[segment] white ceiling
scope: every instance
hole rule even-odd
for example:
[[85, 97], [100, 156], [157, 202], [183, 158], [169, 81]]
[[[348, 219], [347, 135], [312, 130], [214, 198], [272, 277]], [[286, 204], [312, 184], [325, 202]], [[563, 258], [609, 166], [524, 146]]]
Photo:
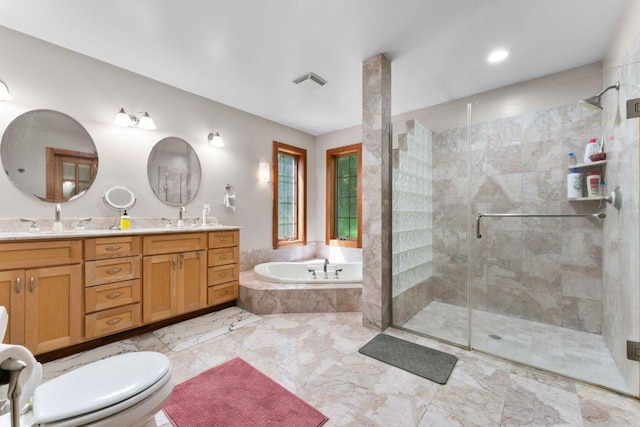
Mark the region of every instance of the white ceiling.
[[[22, 32], [222, 103], [315, 135], [361, 124], [361, 80], [362, 60], [382, 52], [392, 61], [392, 114], [398, 114], [578, 66], [603, 60], [627, 0], [241, 0], [119, 0], [99, 1], [77, 0], [0, 0], [0, 25]], [[324, 87], [309, 90], [293, 85], [292, 80], [312, 71], [328, 81]], [[511, 50], [511, 56], [501, 64], [487, 64], [486, 55], [496, 46]]]

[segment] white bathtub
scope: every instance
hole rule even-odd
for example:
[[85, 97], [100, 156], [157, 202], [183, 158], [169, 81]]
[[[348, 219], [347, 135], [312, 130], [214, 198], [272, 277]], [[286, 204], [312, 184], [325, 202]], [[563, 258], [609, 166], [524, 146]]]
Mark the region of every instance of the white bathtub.
[[[327, 267], [327, 277], [325, 280], [323, 260], [316, 260], [304, 262], [270, 262], [257, 265], [253, 268], [254, 275], [257, 279], [270, 282], [281, 283], [358, 283], [362, 282], [362, 262], [334, 263], [330, 263]], [[315, 271], [315, 277], [308, 269]], [[338, 272], [336, 277], [336, 271], [340, 269], [343, 270]]]

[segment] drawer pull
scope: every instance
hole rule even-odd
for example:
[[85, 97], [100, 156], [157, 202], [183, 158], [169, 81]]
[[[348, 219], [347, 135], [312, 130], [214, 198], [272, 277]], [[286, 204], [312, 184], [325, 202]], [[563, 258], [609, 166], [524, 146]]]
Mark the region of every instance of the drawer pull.
[[219, 259], [223, 259], [223, 260], [228, 258], [228, 255], [221, 255], [220, 254]]
[[219, 295], [223, 296], [228, 294], [230, 292], [227, 290], [223, 291], [221, 291], [220, 290]]
[[35, 280], [33, 276], [31, 276], [30, 279], [30, 292], [32, 292], [33, 294], [35, 287]]
[[123, 269], [121, 268], [113, 268], [105, 270], [106, 273], [110, 274], [114, 274], [119, 272]]
[[116, 318], [112, 319], [111, 319], [105, 322], [106, 324], [111, 326], [116, 324], [123, 320], [121, 317]]
[[230, 239], [226, 237], [222, 238], [219, 238], [219, 241], [222, 242], [226, 242]]
[[17, 277], [19, 278], [16, 278], [16, 292], [18, 295], [21, 291], [21, 278]]
[[123, 295], [123, 292], [114, 292], [107, 295], [105, 296], [110, 299], [115, 299]]
[[112, 245], [114, 246], [109, 246], [105, 247], [105, 250], [110, 251], [116, 251], [122, 248], [122, 246], [120, 245]]
[[221, 272], [220, 274], [219, 272], [219, 277], [226, 277], [228, 274], [228, 272]]

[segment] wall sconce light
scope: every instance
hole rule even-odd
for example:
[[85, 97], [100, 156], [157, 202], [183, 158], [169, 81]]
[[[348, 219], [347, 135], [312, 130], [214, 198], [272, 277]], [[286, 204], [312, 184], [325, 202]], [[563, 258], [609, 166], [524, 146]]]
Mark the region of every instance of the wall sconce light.
[[133, 127], [137, 127], [148, 130], [155, 130], [156, 127], [153, 121], [147, 112], [141, 112], [136, 115], [131, 115], [126, 112], [122, 107], [117, 114], [113, 124], [118, 126]]
[[208, 142], [210, 146], [217, 147], [224, 147], [224, 143], [218, 131], [214, 133], [209, 133], [208, 136]]
[[261, 182], [265, 183], [270, 182], [271, 178], [271, 168], [270, 163], [266, 162], [260, 162], [259, 165], [259, 182]]
[[8, 87], [1, 79], [0, 81], [0, 101], [11, 100], [11, 98]]

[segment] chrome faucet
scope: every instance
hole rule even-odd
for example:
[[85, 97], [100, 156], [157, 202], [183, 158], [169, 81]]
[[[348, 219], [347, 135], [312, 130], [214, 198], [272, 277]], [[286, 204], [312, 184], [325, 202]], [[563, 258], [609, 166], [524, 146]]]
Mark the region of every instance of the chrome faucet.
[[186, 208], [183, 206], [182, 205], [179, 209], [179, 217], [178, 221], [177, 226], [180, 227], [184, 226], [183, 215], [184, 214], [186, 213]]
[[61, 206], [58, 202], [55, 207], [55, 214], [53, 226], [53, 232], [62, 232], [63, 228], [62, 229], [61, 216]]
[[323, 268], [324, 275], [324, 279], [328, 279], [327, 269], [329, 264], [329, 262], [328, 258], [325, 258]]

